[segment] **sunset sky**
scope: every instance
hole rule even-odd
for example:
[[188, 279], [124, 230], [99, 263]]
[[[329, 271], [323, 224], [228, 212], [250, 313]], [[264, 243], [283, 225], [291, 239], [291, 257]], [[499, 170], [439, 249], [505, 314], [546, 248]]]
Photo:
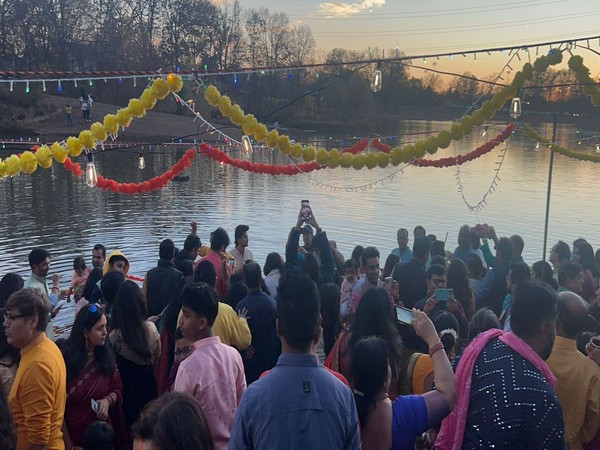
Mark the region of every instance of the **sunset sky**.
[[[285, 12], [293, 23], [305, 23], [310, 25], [318, 47], [326, 52], [337, 47], [360, 50], [370, 47], [389, 51], [397, 47], [408, 55], [414, 55], [452, 52], [517, 45], [529, 45], [544, 42], [595, 36], [600, 35], [600, 2], [588, 0], [510, 0], [503, 2], [496, 0], [425, 0], [421, 1], [391, 0], [359, 0], [344, 2], [324, 2], [317, 0], [240, 0], [243, 8], [267, 7], [272, 12]], [[468, 70], [480, 76], [487, 76], [500, 69], [507, 60], [507, 53], [496, 52], [491, 55], [478, 54], [476, 63], [473, 56], [448, 58], [427, 62], [431, 65], [435, 61], [437, 69], [459, 72]], [[600, 69], [600, 57], [582, 48], [579, 52], [595, 76]], [[600, 51], [600, 39], [589, 41], [593, 50]], [[531, 58], [535, 60], [535, 47], [532, 47]], [[549, 50], [545, 47], [539, 49], [540, 55]], [[521, 53], [526, 61], [527, 54]]]

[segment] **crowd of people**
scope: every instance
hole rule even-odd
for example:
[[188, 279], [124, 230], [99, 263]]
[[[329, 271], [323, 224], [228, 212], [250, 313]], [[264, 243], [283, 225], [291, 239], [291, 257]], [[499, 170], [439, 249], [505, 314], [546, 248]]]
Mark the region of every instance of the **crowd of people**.
[[[128, 279], [130, 261], [122, 252], [97, 244], [92, 251], [92, 268], [81, 255], [74, 260], [74, 274], [67, 289], [57, 274], [50, 275], [51, 254], [41, 247], [30, 250], [31, 275], [25, 280], [15, 273], [6, 273], [0, 281], [0, 305], [4, 319], [0, 334], [0, 449], [117, 449], [275, 449], [288, 448], [359, 449], [470, 448], [600, 449], [600, 256], [585, 239], [554, 244], [548, 259], [529, 265], [521, 258], [525, 243], [520, 236], [498, 237], [493, 227], [463, 225], [458, 232], [458, 247], [451, 252], [422, 226], [415, 227], [412, 236], [404, 227], [397, 231], [398, 247], [390, 250], [382, 269], [380, 249], [358, 245], [347, 260], [311, 214], [300, 214], [286, 241], [284, 255], [272, 251], [262, 267], [249, 249], [249, 226], [235, 227], [233, 249], [226, 229], [216, 228], [204, 246], [194, 222], [181, 250], [167, 238], [158, 247], [158, 262], [141, 283]], [[69, 336], [53, 335], [52, 319], [60, 310], [61, 296], [77, 302], [76, 314]]]

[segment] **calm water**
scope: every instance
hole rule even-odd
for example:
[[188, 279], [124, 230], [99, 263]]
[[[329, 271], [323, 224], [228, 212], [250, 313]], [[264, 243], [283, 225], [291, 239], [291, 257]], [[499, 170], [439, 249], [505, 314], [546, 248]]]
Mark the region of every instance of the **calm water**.
[[[342, 188], [336, 191], [321, 188], [308, 175], [271, 177], [222, 166], [200, 155], [186, 173], [191, 177], [188, 183], [172, 183], [161, 191], [138, 196], [114, 194], [88, 188], [83, 179], [74, 177], [59, 166], [0, 182], [0, 234], [0, 276], [9, 271], [28, 274], [27, 254], [33, 246], [45, 246], [53, 255], [51, 272], [60, 271], [69, 282], [74, 257], [83, 254], [89, 265], [92, 245], [102, 243], [109, 249], [120, 248], [131, 261], [130, 274], [141, 276], [157, 263], [159, 242], [168, 236], [181, 248], [192, 220], [197, 220], [202, 241], [207, 244], [210, 231], [219, 226], [226, 227], [233, 242], [233, 230], [239, 222], [250, 225], [250, 247], [261, 266], [270, 251], [283, 253], [287, 234], [295, 223], [301, 199], [309, 199], [319, 223], [347, 258], [356, 244], [378, 246], [384, 259], [394, 246], [397, 227], [412, 228], [419, 223], [443, 240], [448, 233], [447, 248], [455, 249], [459, 225], [487, 222], [494, 225], [499, 236], [520, 233], [525, 239], [524, 257], [529, 264], [541, 258], [549, 152], [536, 150], [529, 140], [514, 135], [499, 175], [501, 180], [487, 207], [477, 214], [469, 212], [456, 188], [455, 169], [418, 168], [410, 167], [370, 189], [347, 192], [344, 188], [370, 183], [393, 173], [397, 168], [367, 170], [341, 169], [319, 171], [314, 176], [316, 181]], [[556, 155], [555, 161], [548, 246], [560, 239], [570, 242], [581, 236], [587, 238], [596, 249], [600, 240], [595, 232], [598, 216], [596, 210], [596, 181], [600, 166]], [[138, 151], [111, 151], [96, 156], [99, 174], [121, 181], [141, 181], [165, 172], [186, 149], [162, 149], [146, 156], [146, 168], [142, 171], [137, 168]], [[466, 197], [473, 205], [480, 200], [492, 181], [500, 147], [487, 155], [460, 168]], [[399, 134], [447, 128], [447, 124], [411, 121], [401, 123]], [[490, 131], [485, 138], [479, 136], [455, 145], [460, 153], [470, 151], [494, 134]], [[257, 161], [286, 162], [282, 156], [259, 150], [252, 157]], [[577, 138], [574, 127], [562, 126], [558, 134], [560, 142]], [[435, 158], [455, 154], [452, 147], [436, 154]]]

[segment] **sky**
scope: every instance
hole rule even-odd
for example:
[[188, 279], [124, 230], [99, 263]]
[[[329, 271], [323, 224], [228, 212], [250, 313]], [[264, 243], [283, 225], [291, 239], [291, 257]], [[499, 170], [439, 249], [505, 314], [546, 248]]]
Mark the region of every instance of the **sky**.
[[[446, 0], [359, 0], [343, 2], [324, 2], [317, 0], [240, 0], [241, 6], [246, 9], [266, 7], [272, 12], [285, 12], [293, 23], [304, 23], [310, 25], [318, 47], [326, 52], [337, 47], [355, 50], [364, 50], [370, 47], [386, 50], [386, 56], [394, 56], [396, 47], [407, 55], [420, 55], [512, 46], [531, 45], [538, 43], [595, 36], [600, 36], [600, 2], [592, 0], [454, 0], [450, 2]], [[508, 52], [495, 52], [490, 55], [482, 53], [465, 57], [459, 55], [427, 61], [430, 66], [434, 64], [436, 69], [457, 72], [469, 71], [479, 76], [488, 76], [498, 71], [508, 61]], [[600, 71], [600, 57], [587, 50], [580, 49], [576, 52], [581, 55], [594, 76]], [[590, 47], [600, 52], [600, 39], [590, 40]], [[534, 45], [530, 52], [531, 59], [535, 60], [536, 50]], [[548, 51], [548, 47], [540, 47], [538, 51], [540, 55]], [[520, 54], [526, 63], [528, 55], [522, 50]]]

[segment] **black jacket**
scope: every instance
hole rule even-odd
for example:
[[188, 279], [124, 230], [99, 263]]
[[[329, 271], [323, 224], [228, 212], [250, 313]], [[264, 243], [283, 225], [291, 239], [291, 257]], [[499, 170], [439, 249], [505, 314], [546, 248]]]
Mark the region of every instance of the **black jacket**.
[[175, 268], [173, 261], [169, 259], [160, 259], [157, 266], [148, 272], [145, 280], [147, 301], [148, 313], [149, 316], [158, 315], [167, 305], [178, 283], [182, 276], [181, 272]]

